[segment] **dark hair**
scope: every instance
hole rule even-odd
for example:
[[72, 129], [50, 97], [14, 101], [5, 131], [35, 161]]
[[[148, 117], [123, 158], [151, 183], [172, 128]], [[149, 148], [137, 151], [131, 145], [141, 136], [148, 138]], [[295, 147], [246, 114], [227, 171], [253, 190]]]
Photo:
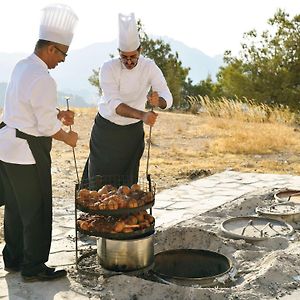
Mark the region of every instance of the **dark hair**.
[[50, 45], [55, 43], [53, 43], [53, 42], [45, 40], [39, 39], [36, 44], [35, 46], [35, 50], [37, 50]]

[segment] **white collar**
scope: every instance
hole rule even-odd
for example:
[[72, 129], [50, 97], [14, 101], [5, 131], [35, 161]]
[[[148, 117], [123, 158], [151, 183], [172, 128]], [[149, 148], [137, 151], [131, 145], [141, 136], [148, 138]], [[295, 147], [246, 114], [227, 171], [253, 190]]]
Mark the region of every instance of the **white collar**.
[[43, 68], [47, 70], [48, 73], [48, 67], [46, 63], [42, 60], [34, 53], [32, 53], [28, 58], [41, 65]]

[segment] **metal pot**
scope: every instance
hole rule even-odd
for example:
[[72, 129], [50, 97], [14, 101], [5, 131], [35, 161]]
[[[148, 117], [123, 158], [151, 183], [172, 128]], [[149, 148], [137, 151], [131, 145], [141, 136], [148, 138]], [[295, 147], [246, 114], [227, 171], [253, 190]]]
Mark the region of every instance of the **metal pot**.
[[256, 208], [256, 212], [260, 215], [271, 218], [279, 220], [282, 220], [291, 223], [296, 223], [300, 222], [300, 203], [287, 202], [283, 202], [285, 203], [275, 204], [270, 206], [262, 207], [258, 207]]
[[154, 262], [154, 249], [153, 234], [142, 238], [133, 239], [129, 240], [115, 240], [103, 238], [99, 238], [97, 241], [97, 253], [99, 257], [101, 266], [106, 269], [114, 271], [119, 271], [124, 272], [129, 271], [133, 271], [148, 267]]
[[289, 202], [300, 203], [300, 190], [290, 189], [283, 189], [274, 194], [274, 197], [277, 201], [282, 202]]

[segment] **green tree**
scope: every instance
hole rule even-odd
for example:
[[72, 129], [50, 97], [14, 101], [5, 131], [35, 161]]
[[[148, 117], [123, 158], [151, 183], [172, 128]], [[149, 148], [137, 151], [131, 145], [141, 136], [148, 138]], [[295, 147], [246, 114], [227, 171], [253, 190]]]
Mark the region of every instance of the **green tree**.
[[244, 35], [244, 41], [242, 44], [242, 49], [237, 57], [234, 57], [230, 51], [225, 52], [223, 60], [228, 64], [220, 69], [217, 78], [220, 85], [225, 96], [231, 97], [236, 96], [240, 98], [245, 97], [249, 99], [254, 99], [260, 102], [283, 104], [295, 109], [299, 107], [298, 104], [300, 97], [300, 27], [300, 15], [296, 15], [291, 19], [288, 14], [282, 10], [278, 10], [275, 14], [273, 18], [269, 19], [268, 23], [271, 27], [272, 31], [266, 30], [259, 36], [256, 30], [252, 30]]
[[191, 79], [189, 77], [188, 80], [185, 84], [185, 89], [184, 87], [185, 93], [184, 97], [191, 96], [196, 96], [200, 95], [203, 96], [207, 96], [211, 99], [213, 98], [217, 98], [222, 96], [222, 92], [219, 84], [213, 82], [211, 77], [209, 74], [206, 79], [202, 80], [198, 83], [197, 84], [193, 84]]
[[96, 87], [98, 91], [99, 96], [101, 96], [102, 92], [100, 87], [99, 76], [99, 70], [92, 69], [94, 70], [92, 70], [93, 74], [88, 78], [88, 80], [91, 85]]

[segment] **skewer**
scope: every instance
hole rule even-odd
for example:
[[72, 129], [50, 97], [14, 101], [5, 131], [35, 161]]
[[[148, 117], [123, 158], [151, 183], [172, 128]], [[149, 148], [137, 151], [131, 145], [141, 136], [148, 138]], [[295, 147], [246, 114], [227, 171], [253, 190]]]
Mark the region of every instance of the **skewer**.
[[[146, 176], [148, 180], [149, 177], [149, 166], [150, 150], [151, 140], [152, 130], [152, 126], [150, 126], [149, 134], [148, 143], [147, 155], [146, 170]], [[153, 112], [153, 105], [151, 108], [151, 112]]]
[[[149, 167], [150, 151], [151, 139], [152, 131], [152, 127], [151, 125], [149, 130], [148, 147], [147, 154], [146, 171], [146, 178], [148, 182], [149, 186], [149, 192], [152, 192], [152, 187], [151, 180], [149, 172]], [[152, 214], [152, 208], [150, 208], [150, 214]], [[151, 112], [153, 112], [153, 105], [151, 108]]]
[[[77, 240], [78, 242], [77, 224], [77, 217], [76, 200], [76, 196], [77, 192], [75, 189], [75, 241], [76, 239], [75, 246], [75, 255], [76, 265], [76, 269], [78, 269], [78, 247]], [[78, 172], [76, 157], [75, 152], [74, 146], [73, 148], [72, 146], [74, 165], [75, 163], [75, 168], [77, 179], [77, 186], [79, 189], [80, 184]], [[67, 106], [67, 110], [69, 111], [69, 101], [70, 97], [66, 96], [65, 98]], [[70, 124], [69, 129], [72, 130], [72, 126]]]
[[[78, 172], [77, 163], [76, 158], [75, 151], [74, 147], [72, 147], [73, 155], [73, 157], [75, 168], [77, 179], [77, 183], [79, 184], [80, 182]], [[69, 111], [69, 101], [70, 97], [66, 96], [65, 98], [67, 106], [67, 110]], [[69, 126], [70, 130], [72, 130], [72, 126], [71, 125]]]

